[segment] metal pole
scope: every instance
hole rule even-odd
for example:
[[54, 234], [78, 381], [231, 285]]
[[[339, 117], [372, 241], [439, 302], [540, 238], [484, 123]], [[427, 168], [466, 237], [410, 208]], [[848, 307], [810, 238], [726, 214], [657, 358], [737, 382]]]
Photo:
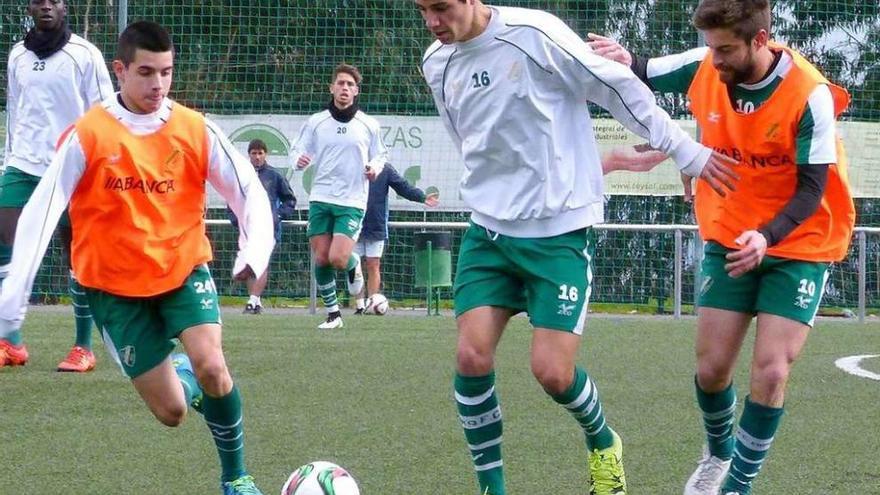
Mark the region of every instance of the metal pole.
[[119, 0], [118, 9], [118, 30], [117, 35], [120, 35], [124, 31], [128, 24], [128, 0]]
[[432, 286], [433, 282], [432, 277], [432, 241], [428, 240], [426, 244], [427, 252], [427, 277], [426, 282], [427, 302], [426, 315], [430, 317], [431, 316], [432, 294]]
[[674, 232], [675, 249], [674, 256], [674, 319], [681, 319], [682, 293], [682, 231], [677, 229]]
[[858, 261], [858, 317], [860, 323], [864, 323], [866, 314], [866, 273], [867, 251], [866, 232], [858, 232], [858, 244], [859, 248]]
[[309, 314], [316, 314], [317, 298], [317, 282], [315, 276], [315, 266], [314, 257], [309, 249], [309, 257], [310, 263], [309, 267], [310, 273], [309, 304]]
[[703, 280], [702, 279], [702, 262], [704, 254], [704, 243], [698, 232], [696, 232], [694, 238], [694, 308], [694, 314], [696, 314], [699, 306], [699, 298], [702, 291]]

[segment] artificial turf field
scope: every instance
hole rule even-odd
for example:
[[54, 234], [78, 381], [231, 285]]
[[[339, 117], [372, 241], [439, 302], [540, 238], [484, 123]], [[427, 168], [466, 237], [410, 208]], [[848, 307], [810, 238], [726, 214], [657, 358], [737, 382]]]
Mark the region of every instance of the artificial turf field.
[[[456, 324], [451, 317], [391, 316], [345, 317], [346, 328], [322, 333], [315, 329], [322, 317], [288, 312], [250, 316], [233, 307], [224, 313], [224, 344], [228, 362], [244, 397], [246, 446], [249, 467], [265, 495], [277, 494], [288, 474], [303, 462], [328, 459], [350, 469], [365, 495], [477, 495], [476, 484], [451, 395]], [[72, 314], [66, 307], [34, 307], [22, 330], [32, 358], [25, 368], [0, 369], [0, 422], [3, 430], [0, 495], [51, 495], [57, 493], [163, 495], [218, 494], [219, 469], [213, 443], [201, 418], [193, 412], [182, 426], [172, 430], [155, 421], [95, 337], [99, 369], [86, 375], [60, 374], [52, 371], [73, 341]], [[597, 382], [609, 423], [621, 434], [630, 495], [679, 494], [697, 459], [704, 439], [692, 389], [694, 319], [596, 316], [589, 318], [580, 361]], [[880, 494], [880, 382], [849, 375], [834, 366], [834, 360], [849, 355], [880, 354], [880, 324], [820, 320], [792, 374], [783, 422], [766, 464], [754, 487], [753, 494]], [[525, 318], [515, 318], [502, 340], [497, 357], [497, 388], [504, 416], [504, 457], [508, 491], [510, 495], [586, 494], [586, 458], [582, 434], [571, 416], [544, 394], [529, 372], [528, 355], [530, 334]], [[749, 351], [742, 356], [736, 383], [740, 400], [746, 394]], [[880, 374], [879, 358], [863, 361], [863, 368]]]

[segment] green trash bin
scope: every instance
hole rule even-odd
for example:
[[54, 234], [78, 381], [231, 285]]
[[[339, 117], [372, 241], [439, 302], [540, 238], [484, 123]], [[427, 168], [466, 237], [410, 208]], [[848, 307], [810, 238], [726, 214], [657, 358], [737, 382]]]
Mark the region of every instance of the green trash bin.
[[441, 287], [452, 287], [452, 263], [451, 256], [452, 234], [446, 231], [432, 232], [415, 232], [414, 237], [415, 277], [415, 287], [426, 287], [427, 299], [427, 314], [431, 315], [432, 303], [435, 307], [434, 314], [439, 316], [439, 291], [434, 290]]

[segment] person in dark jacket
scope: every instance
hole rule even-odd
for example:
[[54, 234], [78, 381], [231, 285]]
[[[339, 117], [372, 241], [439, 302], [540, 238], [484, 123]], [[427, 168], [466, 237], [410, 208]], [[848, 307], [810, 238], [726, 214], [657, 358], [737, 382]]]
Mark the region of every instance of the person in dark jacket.
[[386, 163], [384, 169], [370, 185], [367, 206], [364, 217], [361, 232], [354, 249], [356, 253], [365, 259], [366, 275], [367, 280], [365, 290], [358, 295], [355, 314], [364, 314], [366, 307], [366, 298], [380, 291], [381, 284], [380, 263], [386, 241], [388, 237], [388, 223], [389, 209], [388, 198], [389, 188], [405, 199], [432, 207], [439, 205], [439, 197], [437, 193], [427, 194], [422, 190], [414, 186], [401, 176], [390, 163]]
[[[259, 139], [253, 139], [248, 146], [248, 155], [269, 198], [274, 221], [274, 230], [276, 245], [281, 241], [281, 220], [288, 220], [293, 219], [297, 200], [287, 180], [274, 168], [267, 164], [266, 160], [268, 148], [265, 142]], [[268, 270], [266, 270], [261, 277], [247, 280], [249, 299], [243, 312], [247, 314], [258, 314], [262, 312], [261, 296], [267, 284], [268, 278]], [[228, 216], [234, 227], [238, 228], [238, 221], [231, 209], [227, 209]]]

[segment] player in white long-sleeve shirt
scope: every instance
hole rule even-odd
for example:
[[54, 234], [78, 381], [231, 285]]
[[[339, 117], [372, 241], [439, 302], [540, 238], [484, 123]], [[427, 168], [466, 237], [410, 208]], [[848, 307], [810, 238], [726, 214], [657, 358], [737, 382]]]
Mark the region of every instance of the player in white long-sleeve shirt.
[[332, 97], [327, 109], [311, 116], [302, 127], [292, 152], [298, 168], [315, 167], [309, 200], [309, 222], [307, 232], [314, 261], [316, 283], [328, 314], [326, 321], [319, 325], [320, 329], [338, 328], [344, 326], [336, 295], [336, 270], [346, 270], [350, 295], [357, 295], [364, 285], [360, 257], [352, 251], [360, 232], [369, 190], [369, 183], [379, 175], [388, 159], [388, 152], [381, 138], [380, 126], [377, 121], [360, 110], [357, 99], [361, 75], [356, 67], [342, 63], [334, 71], [330, 86]]
[[[72, 258], [74, 270], [84, 288], [107, 347], [153, 414], [165, 425], [176, 426], [183, 421], [189, 404], [204, 415], [215, 441], [222, 469], [221, 488], [224, 495], [260, 494], [245, 468], [241, 398], [226, 366], [221, 344], [221, 327], [216, 288], [206, 263], [213, 258], [203, 219], [207, 180], [224, 198], [240, 220], [241, 232], [233, 273], [239, 281], [265, 272], [274, 243], [273, 221], [267, 195], [249, 161], [239, 154], [218, 127], [201, 115], [167, 98], [172, 80], [174, 48], [169, 35], [160, 25], [144, 21], [131, 24], [120, 36], [117, 60], [112, 64], [122, 90], [90, 110], [63, 134], [57, 154], [23, 211], [12, 266], [0, 292], [0, 338], [20, 328], [33, 282], [54, 226], [68, 205], [73, 231]], [[175, 346], [173, 339], [180, 340], [188, 354], [170, 355]]]
[[428, 28], [437, 39], [424, 54], [422, 69], [441, 117], [464, 159], [465, 171], [460, 186], [462, 197], [472, 210], [471, 225], [463, 237], [454, 288], [455, 308], [459, 332], [455, 397], [482, 494], [505, 494], [501, 449], [502, 417], [494, 386], [494, 352], [509, 319], [515, 313], [527, 311], [534, 329], [531, 352], [531, 368], [539, 383], [554, 400], [570, 411], [583, 429], [589, 453], [590, 494], [626, 493], [620, 437], [607, 425], [595, 385], [585, 371], [575, 364], [587, 309], [591, 277], [592, 236], [590, 226], [603, 220], [603, 170], [592, 129], [587, 100], [602, 106], [629, 129], [649, 141], [650, 146], [671, 156], [685, 174], [704, 177], [720, 192], [734, 179], [726, 159], [692, 140], [656, 104], [652, 92], [626, 69], [594, 56], [577, 35], [556, 17], [543, 11], [487, 6], [476, 0], [415, 0]]
[[[33, 0], [28, 3], [28, 12], [35, 24], [23, 40], [13, 46], [8, 58], [7, 117], [5, 152], [5, 172], [0, 179], [0, 281], [8, 272], [15, 231], [22, 209], [51, 161], [57, 140], [63, 131], [93, 105], [110, 96], [114, 90], [101, 52], [91, 43], [71, 32], [66, 22], [67, 8], [63, 1]], [[92, 319], [85, 295], [71, 272], [69, 283], [75, 315], [76, 341], [68, 356], [57, 366], [59, 371], [86, 372], [94, 369], [95, 357], [91, 350]], [[0, 341], [0, 367], [26, 364], [29, 356], [18, 332]], [[69, 264], [70, 226], [65, 216], [58, 229], [65, 258]]]

